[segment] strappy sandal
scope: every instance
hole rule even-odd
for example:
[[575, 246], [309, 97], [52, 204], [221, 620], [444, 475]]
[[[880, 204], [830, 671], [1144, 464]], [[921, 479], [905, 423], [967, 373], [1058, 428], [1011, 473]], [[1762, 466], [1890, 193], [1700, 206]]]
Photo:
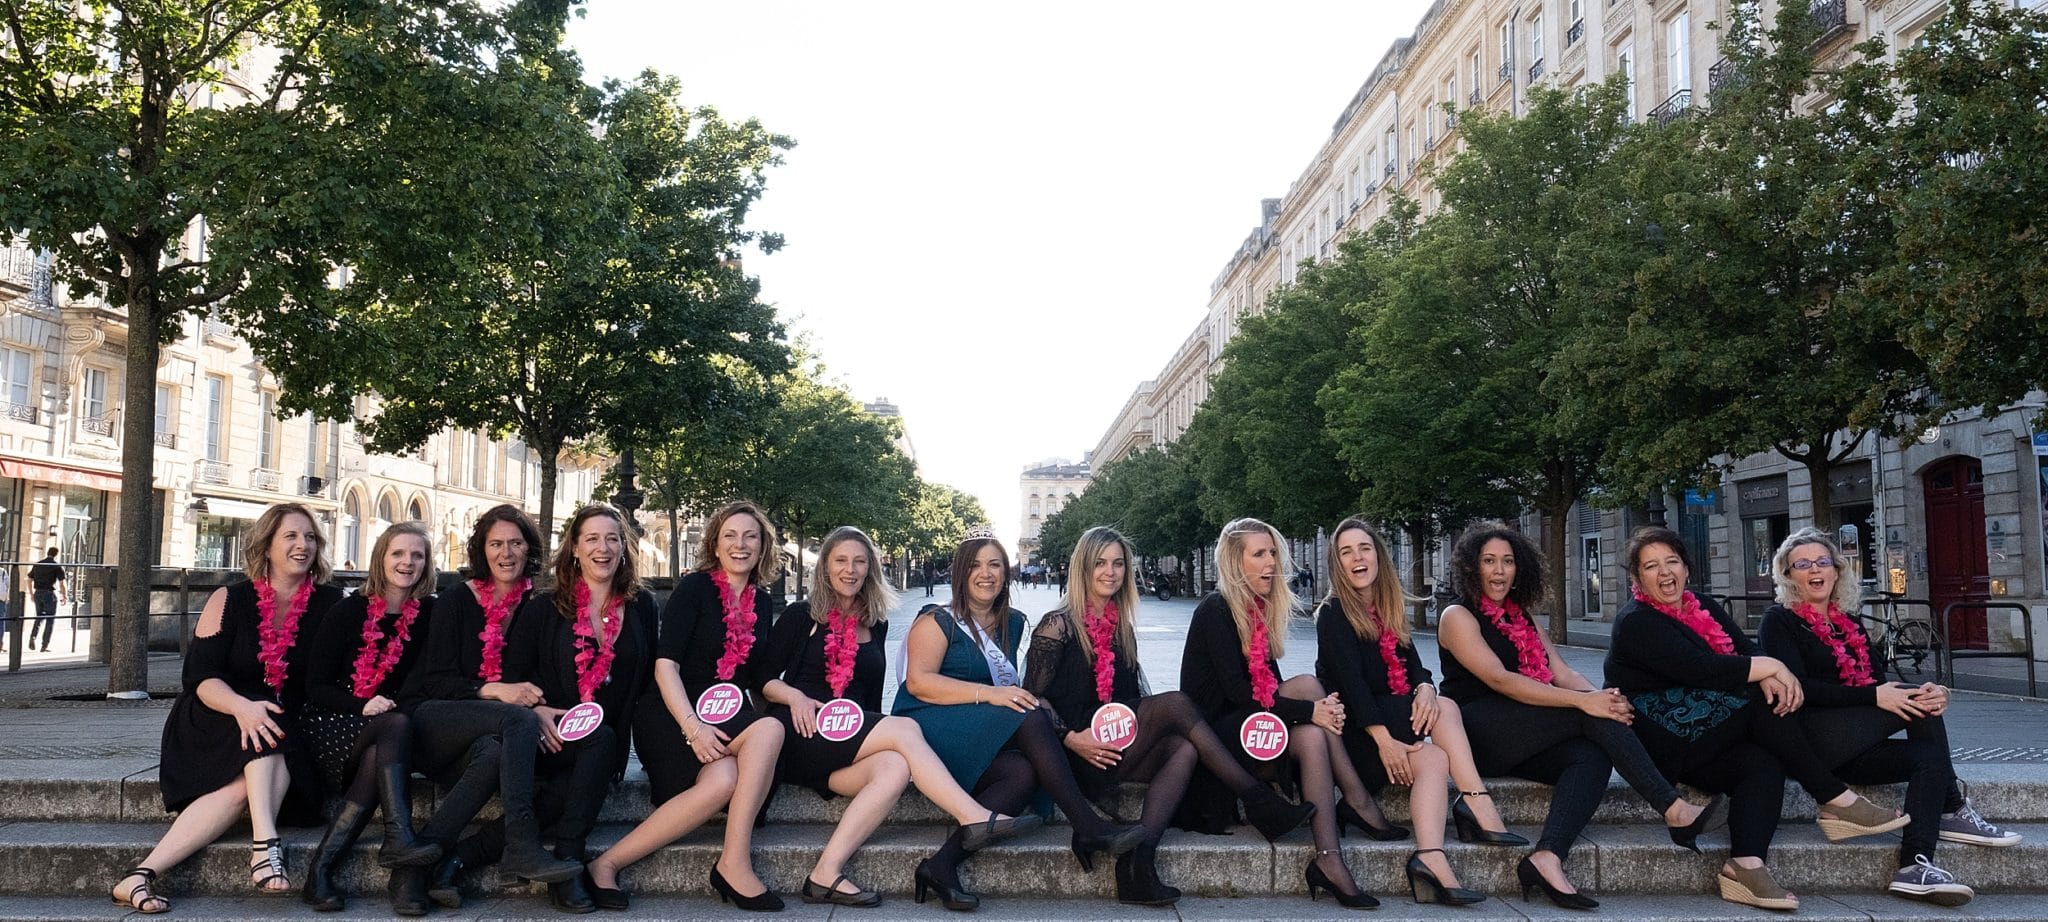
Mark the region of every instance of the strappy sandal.
[[[115, 904], [125, 905], [142, 914], [159, 914], [167, 912], [171, 907], [170, 901], [153, 893], [153, 883], [158, 875], [155, 870], [145, 867], [136, 867], [130, 869], [121, 876], [110, 891], [110, 896]], [[118, 891], [119, 883], [132, 878], [141, 878], [140, 882], [131, 888], [127, 897], [123, 898]]]
[[[292, 889], [287, 874], [284, 850], [279, 838], [252, 841], [253, 860], [249, 868], [252, 878], [252, 884], [259, 893], [274, 895], [288, 894]], [[271, 887], [273, 881], [283, 882], [281, 887]], [[266, 875], [259, 877], [255, 875], [268, 871]]]

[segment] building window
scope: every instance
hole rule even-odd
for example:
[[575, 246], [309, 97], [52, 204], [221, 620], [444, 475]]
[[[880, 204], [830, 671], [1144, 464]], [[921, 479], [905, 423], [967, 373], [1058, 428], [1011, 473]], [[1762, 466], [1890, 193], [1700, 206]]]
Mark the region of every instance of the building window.
[[175, 392], [170, 386], [159, 384], [156, 388], [154, 423], [154, 433], [158, 444], [165, 445], [172, 434], [172, 422], [176, 415], [176, 399]]
[[1478, 100], [1478, 95], [1482, 86], [1482, 66], [1481, 53], [1476, 47], [1472, 52], [1470, 58], [1470, 84], [1473, 97], [1472, 102], [1476, 104]]
[[305, 475], [309, 477], [321, 476], [318, 461], [321, 455], [320, 423], [318, 419], [309, 414], [306, 417], [306, 466]]
[[1691, 90], [1690, 17], [1689, 12], [1681, 12], [1670, 21], [1667, 28], [1667, 79], [1673, 95]]
[[1544, 23], [1542, 14], [1538, 13], [1531, 21], [1530, 28], [1531, 76], [1532, 80], [1541, 73], [1540, 69], [1545, 60], [1543, 31]]
[[0, 389], [4, 389], [5, 399], [16, 408], [33, 408], [30, 385], [32, 360], [28, 352], [11, 348], [0, 349], [0, 380]]
[[207, 401], [205, 439], [205, 456], [208, 461], [225, 461], [225, 449], [228, 380], [223, 376], [209, 375], [207, 379]]
[[276, 396], [272, 391], [264, 390], [259, 392], [258, 466], [264, 470], [278, 470], [279, 436], [279, 421], [276, 416]]
[[1508, 82], [1511, 77], [1513, 64], [1512, 45], [1512, 20], [1503, 20], [1499, 27], [1499, 50], [1500, 62], [1498, 72], [1498, 80], [1503, 83]]
[[95, 368], [88, 368], [84, 370], [82, 393], [82, 415], [91, 420], [103, 420], [107, 412], [106, 402], [108, 378], [106, 371]]
[[1617, 71], [1622, 75], [1625, 85], [1625, 97], [1627, 118], [1632, 123], [1638, 120], [1639, 116], [1636, 89], [1636, 75], [1635, 58], [1632, 43], [1622, 45], [1617, 55]]

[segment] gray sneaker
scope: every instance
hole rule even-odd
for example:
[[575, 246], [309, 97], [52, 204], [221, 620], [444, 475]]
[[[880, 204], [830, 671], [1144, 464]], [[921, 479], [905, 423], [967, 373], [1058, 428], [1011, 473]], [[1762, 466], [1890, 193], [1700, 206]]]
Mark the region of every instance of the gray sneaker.
[[1965, 798], [1962, 806], [1953, 813], [1943, 815], [1939, 824], [1939, 838], [1944, 841], [1995, 847], [2003, 847], [2018, 844], [2023, 838], [2020, 834], [2002, 829], [1986, 820], [1976, 811], [1969, 800]]
[[1888, 886], [1888, 892], [1907, 898], [1921, 900], [1948, 907], [1957, 907], [1970, 902], [1974, 896], [1973, 889], [1957, 881], [1954, 876], [1945, 870], [1935, 866], [1923, 855], [1915, 855], [1914, 864], [1899, 868]]

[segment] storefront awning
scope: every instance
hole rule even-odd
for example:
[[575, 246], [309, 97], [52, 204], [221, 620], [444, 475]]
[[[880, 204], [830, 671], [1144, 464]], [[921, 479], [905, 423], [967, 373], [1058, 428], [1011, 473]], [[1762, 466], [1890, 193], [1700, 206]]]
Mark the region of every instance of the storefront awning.
[[195, 497], [195, 502], [205, 502], [204, 510], [194, 510], [202, 514], [219, 517], [252, 520], [257, 518], [269, 508], [269, 504], [245, 501], [215, 496], [200, 495]]
[[0, 476], [40, 481], [71, 486], [77, 486], [117, 493], [122, 492], [122, 482], [119, 477], [107, 473], [60, 466], [24, 460], [0, 459]]

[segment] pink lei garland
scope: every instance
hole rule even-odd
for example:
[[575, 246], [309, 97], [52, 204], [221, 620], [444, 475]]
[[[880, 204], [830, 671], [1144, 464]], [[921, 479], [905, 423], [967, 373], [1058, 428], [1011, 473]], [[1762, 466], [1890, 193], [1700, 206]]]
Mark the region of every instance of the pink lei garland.
[[1727, 655], [1734, 653], [1734, 643], [1724, 628], [1704, 610], [1696, 596], [1689, 590], [1684, 592], [1680, 605], [1676, 609], [1664, 606], [1647, 596], [1638, 586], [1631, 590], [1635, 599], [1678, 621], [1703, 639], [1716, 654]]
[[522, 579], [504, 596], [493, 596], [491, 584], [482, 580], [472, 580], [469, 584], [484, 608], [485, 622], [479, 637], [482, 643], [482, 660], [479, 671], [479, 678], [486, 683], [501, 682], [503, 657], [507, 639], [505, 625], [511, 614], [514, 602], [522, 598], [531, 587], [531, 579]]
[[1252, 634], [1247, 651], [1248, 666], [1253, 697], [1262, 708], [1269, 710], [1273, 707], [1279, 682], [1270, 665], [1270, 640], [1264, 616], [1266, 606], [1264, 598], [1254, 596], [1251, 620]]
[[1114, 600], [1106, 603], [1100, 614], [1089, 614], [1084, 617], [1084, 623], [1093, 654], [1093, 665], [1097, 696], [1101, 703], [1109, 703], [1113, 698], [1115, 651], [1114, 641], [1117, 629], [1118, 608]]
[[1405, 663], [1398, 651], [1398, 639], [1392, 627], [1382, 620], [1375, 605], [1368, 603], [1368, 614], [1381, 625], [1377, 644], [1381, 658], [1386, 668], [1390, 693], [1394, 695], [1408, 694], [1412, 689], [1409, 680]]
[[834, 698], [842, 698], [853, 677], [859, 644], [857, 637], [858, 616], [846, 614], [835, 608], [828, 611], [827, 622], [828, 632], [825, 644], [825, 663], [828, 683]]
[[382, 599], [368, 599], [359, 651], [355, 659], [352, 677], [352, 694], [359, 699], [373, 698], [397, 664], [410, 637], [410, 631], [421, 607], [418, 599], [409, 598], [401, 604], [399, 617], [380, 653], [378, 640], [385, 636], [377, 627], [382, 615], [375, 610], [385, 606]]
[[722, 607], [725, 635], [723, 651], [716, 665], [716, 677], [721, 681], [730, 681], [739, 666], [747, 660], [753, 644], [756, 615], [754, 611], [755, 586], [750, 582], [736, 594], [724, 569], [715, 569], [712, 577], [717, 587]]
[[259, 660], [264, 667], [265, 682], [274, 692], [281, 693], [288, 666], [286, 656], [295, 641], [301, 619], [312, 594], [312, 579], [302, 579], [291, 600], [282, 623], [277, 623], [275, 590], [267, 579], [254, 581], [259, 617]]
[[1503, 635], [1513, 643], [1517, 651], [1517, 671], [1530, 678], [1549, 685], [1555, 678], [1548, 664], [1548, 658], [1537, 630], [1516, 602], [1510, 599], [1497, 602], [1482, 595], [1478, 601], [1483, 613]]
[[1794, 611], [1807, 622], [1814, 633], [1830, 648], [1837, 667], [1838, 676], [1844, 685], [1854, 687], [1874, 685], [1867, 639], [1831, 601], [1824, 616], [1810, 604], [1800, 604]]
[[579, 580], [575, 587], [576, 617], [574, 628], [577, 650], [574, 661], [577, 671], [579, 701], [593, 702], [595, 693], [607, 680], [616, 652], [616, 641], [623, 627], [623, 618], [619, 615], [625, 600], [619, 597], [608, 600], [603, 618], [604, 633], [600, 640], [591, 626], [589, 617], [590, 595], [588, 584]]

